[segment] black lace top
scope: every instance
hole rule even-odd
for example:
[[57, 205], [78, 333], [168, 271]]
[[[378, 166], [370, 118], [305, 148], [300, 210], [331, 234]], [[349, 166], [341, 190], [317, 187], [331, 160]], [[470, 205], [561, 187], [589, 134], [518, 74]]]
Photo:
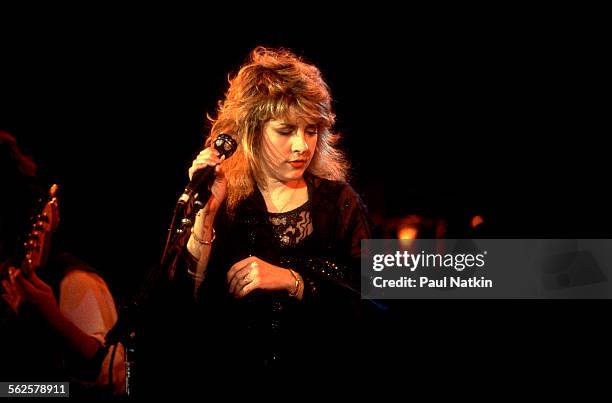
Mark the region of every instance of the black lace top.
[[313, 227], [309, 200], [301, 206], [291, 211], [280, 213], [272, 213], [268, 212], [269, 221], [275, 233], [279, 248], [284, 248], [295, 247], [307, 238], [313, 231]]
[[[241, 204], [233, 217], [229, 217], [222, 206], [215, 219], [216, 238], [212, 249], [205, 279], [199, 289], [193, 323], [197, 323], [207, 344], [215, 347], [206, 350], [204, 359], [222, 365], [234, 365], [258, 367], [305, 365], [304, 359], [315, 361], [331, 352], [336, 355], [345, 344], [345, 337], [340, 336], [352, 329], [359, 309], [360, 240], [371, 237], [365, 207], [358, 196], [348, 184], [307, 176], [309, 200], [300, 207], [286, 213], [268, 213], [262, 194], [256, 192]], [[286, 291], [278, 292], [256, 290], [239, 300], [229, 294], [226, 280], [227, 272], [232, 265], [249, 256], [256, 256], [265, 261], [284, 268], [291, 268], [300, 274], [305, 282], [302, 301], [288, 296]], [[194, 263], [184, 248], [174, 263], [179, 279]], [[236, 349], [230, 346], [244, 344], [246, 339], [250, 348]], [[301, 351], [299, 363], [295, 361], [297, 345]], [[184, 295], [189, 295], [192, 284], [185, 289]], [[194, 281], [188, 276], [182, 276], [185, 282]]]

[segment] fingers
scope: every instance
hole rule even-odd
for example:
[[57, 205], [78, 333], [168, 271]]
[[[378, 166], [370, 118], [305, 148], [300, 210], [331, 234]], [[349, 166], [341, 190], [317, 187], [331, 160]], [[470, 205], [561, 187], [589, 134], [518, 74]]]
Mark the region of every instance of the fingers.
[[244, 271], [244, 267], [242, 267], [237, 270], [232, 270], [231, 274], [228, 272], [226, 280], [229, 286], [230, 293], [233, 293], [233, 291], [235, 287], [236, 282], [246, 275], [246, 272], [242, 272]]
[[13, 312], [17, 313], [18, 311], [19, 304], [21, 300], [21, 295], [14, 284], [8, 280], [3, 280], [2, 283], [3, 288], [0, 293], [2, 298], [8, 305], [12, 310]]
[[[238, 262], [232, 266], [228, 272], [227, 279], [229, 286], [229, 292], [236, 297], [247, 295], [252, 290], [258, 287], [260, 280], [260, 272], [258, 259], [255, 257], [248, 257]], [[246, 293], [243, 289], [247, 289]]]
[[20, 283], [17, 282], [17, 276], [21, 276], [21, 272], [16, 270], [15, 274], [11, 275], [11, 278], [9, 279], [2, 280], [3, 292], [10, 295], [24, 294], [24, 290]]
[[252, 278], [252, 272], [248, 272], [246, 276], [241, 279], [236, 281], [234, 289], [229, 292], [237, 298], [241, 298], [245, 296], [255, 289], [260, 288], [260, 279], [257, 277]]
[[[224, 173], [220, 165], [217, 165], [215, 168], [215, 172], [218, 177], [224, 177]], [[220, 158], [220, 162], [226, 161], [225, 160], [225, 155], [224, 155]]]
[[236, 292], [248, 282], [253, 281], [258, 278], [258, 262], [254, 258], [250, 258], [251, 262], [247, 262], [230, 276], [228, 275], [229, 287], [229, 291], [232, 295]]
[[254, 281], [247, 284], [243, 287], [235, 294], [234, 294], [236, 298], [242, 298], [249, 294], [252, 291], [256, 289], [258, 285], [257, 285]]
[[244, 268], [248, 264], [254, 261], [258, 258], [251, 256], [248, 257], [243, 259], [235, 263], [230, 269], [227, 274], [227, 281], [229, 282], [236, 272]]
[[2, 294], [11, 295], [15, 293], [16, 293], [15, 285], [8, 280], [7, 281], [6, 279], [1, 281], [2, 287]]
[[221, 162], [220, 154], [217, 150], [208, 148], [199, 153], [197, 157], [195, 158], [194, 162], [204, 164], [204, 163], [209, 164], [216, 164]]
[[239, 289], [245, 285], [248, 281], [247, 275], [248, 277], [249, 273], [248, 267], [236, 272], [236, 273], [232, 278], [229, 285], [229, 291], [232, 295], [233, 294]]
[[212, 147], [208, 147], [200, 152], [196, 157], [192, 163], [192, 165], [189, 169], [189, 176], [190, 180], [191, 180], [195, 172], [208, 166], [215, 166], [221, 163], [225, 159], [219, 157], [220, 153]]
[[32, 271], [28, 279], [32, 284], [33, 285], [40, 290], [45, 290], [51, 288], [37, 276], [36, 272]]
[[35, 295], [35, 294], [40, 292], [40, 290], [32, 284], [33, 283], [23, 276], [22, 272], [18, 273], [15, 280], [17, 285], [23, 290], [26, 295], [30, 296]]

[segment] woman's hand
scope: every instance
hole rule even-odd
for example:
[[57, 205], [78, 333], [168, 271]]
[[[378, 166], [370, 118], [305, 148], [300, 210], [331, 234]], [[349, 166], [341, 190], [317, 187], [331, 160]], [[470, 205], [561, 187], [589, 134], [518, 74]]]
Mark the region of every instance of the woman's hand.
[[220, 165], [224, 160], [225, 156], [219, 158], [219, 152], [212, 146], [201, 151], [195, 159], [188, 171], [189, 180], [191, 181], [195, 172], [208, 166], [215, 167], [215, 179], [211, 187], [211, 192], [218, 203], [220, 205], [226, 196], [227, 182]]
[[234, 264], [227, 273], [227, 280], [229, 287], [229, 292], [237, 298], [241, 298], [247, 295], [251, 292], [257, 289], [266, 290], [286, 290], [290, 292], [295, 291], [295, 279], [289, 270], [281, 267], [276, 266], [262, 260], [257, 257], [252, 256], [244, 259]]

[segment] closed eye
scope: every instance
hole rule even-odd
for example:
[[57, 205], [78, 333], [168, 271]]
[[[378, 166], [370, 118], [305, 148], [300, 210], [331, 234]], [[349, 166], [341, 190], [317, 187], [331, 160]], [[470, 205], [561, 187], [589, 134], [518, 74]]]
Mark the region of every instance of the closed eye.
[[318, 134], [318, 127], [314, 126], [311, 126], [306, 129], [307, 134], [311, 135], [315, 135]]
[[[286, 136], [290, 135], [295, 131], [296, 127], [287, 125], [282, 127], [278, 128], [275, 129], [277, 133], [281, 135]], [[318, 134], [318, 127], [315, 125], [310, 125], [305, 128], [305, 131], [307, 135], [313, 136]]]

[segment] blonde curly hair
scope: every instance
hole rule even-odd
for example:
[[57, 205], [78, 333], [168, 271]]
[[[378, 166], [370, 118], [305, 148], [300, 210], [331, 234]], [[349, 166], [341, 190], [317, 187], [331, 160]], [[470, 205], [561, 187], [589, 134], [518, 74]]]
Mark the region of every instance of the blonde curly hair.
[[208, 117], [212, 124], [206, 144], [207, 147], [222, 132], [231, 133], [238, 142], [238, 148], [233, 156], [225, 161], [222, 168], [227, 180], [227, 204], [228, 212], [233, 213], [238, 204], [252, 193], [256, 185], [263, 189], [266, 182], [262, 163], [265, 157], [262, 150], [263, 127], [268, 120], [290, 117], [298, 118], [317, 125], [319, 135], [312, 159], [307, 171], [316, 176], [332, 180], [346, 180], [349, 164], [343, 152], [335, 147], [340, 136], [330, 131], [336, 119], [331, 107], [332, 100], [329, 89], [318, 68], [305, 62], [289, 50], [258, 47], [251, 52], [248, 60], [234, 77], [228, 76], [229, 86], [224, 99], [219, 102], [216, 118]]

